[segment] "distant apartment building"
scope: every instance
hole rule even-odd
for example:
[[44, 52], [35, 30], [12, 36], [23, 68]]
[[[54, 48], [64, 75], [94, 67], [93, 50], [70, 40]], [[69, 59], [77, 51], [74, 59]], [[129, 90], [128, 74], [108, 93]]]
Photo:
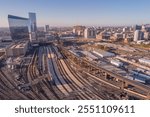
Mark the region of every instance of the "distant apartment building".
[[137, 29], [134, 33], [134, 41], [136, 42], [143, 39], [144, 37], [144, 33], [142, 31], [138, 30]]
[[125, 32], [129, 32], [130, 30], [130, 28], [128, 27], [124, 27], [122, 31], [125, 33]]
[[123, 39], [123, 34], [121, 33], [115, 33], [114, 36], [114, 41], [119, 41]]
[[144, 32], [144, 38], [145, 40], [149, 40], [150, 38], [150, 33], [148, 32]]
[[107, 32], [104, 31], [96, 35], [96, 39], [110, 39], [111, 34]]
[[84, 31], [84, 37], [87, 38], [96, 38], [96, 29], [92, 27], [93, 28], [86, 28]]
[[86, 27], [84, 26], [74, 26], [73, 29], [73, 33], [78, 36], [84, 37], [84, 31]]

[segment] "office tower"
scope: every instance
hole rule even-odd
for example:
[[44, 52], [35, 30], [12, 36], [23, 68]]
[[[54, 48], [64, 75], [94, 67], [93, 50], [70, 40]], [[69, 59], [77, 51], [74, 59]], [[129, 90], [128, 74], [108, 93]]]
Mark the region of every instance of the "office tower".
[[30, 39], [31, 43], [32, 42], [37, 40], [37, 28], [36, 17], [36, 13], [29, 13], [29, 25]]
[[144, 35], [142, 31], [138, 30], [137, 29], [134, 33], [134, 40], [135, 42], [139, 40], [142, 40]]
[[87, 38], [96, 38], [96, 30], [93, 28], [86, 28], [84, 32], [84, 37]]
[[29, 39], [29, 32], [28, 28], [29, 24], [28, 18], [18, 17], [19, 16], [8, 15], [8, 19], [10, 31], [11, 33], [11, 37], [13, 41], [17, 41], [27, 39]]
[[29, 13], [29, 17], [30, 29], [29, 31], [32, 32], [36, 32], [37, 30], [36, 16], [36, 13]]

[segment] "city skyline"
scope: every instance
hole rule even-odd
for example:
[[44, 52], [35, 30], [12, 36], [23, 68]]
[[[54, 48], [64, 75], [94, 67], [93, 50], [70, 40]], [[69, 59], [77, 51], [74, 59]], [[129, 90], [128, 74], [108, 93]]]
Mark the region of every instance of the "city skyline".
[[98, 26], [121, 26], [128, 25], [143, 24], [150, 23], [150, 15], [147, 14], [150, 10], [149, 5], [150, 1], [148, 0], [138, 0], [140, 1], [132, 0], [126, 0], [122, 1], [118, 0], [88, 0], [90, 1], [84, 0], [74, 0], [76, 1], [64, 0], [47, 1], [39, 0], [33, 1], [25, 0], [27, 1], [13, 0], [14, 1], [6, 0], [0, 0], [1, 4], [1, 8], [0, 12], [1, 16], [0, 27], [8, 27], [8, 23], [7, 18], [8, 14], [17, 15], [17, 16], [26, 17], [28, 12], [35, 12], [37, 15], [37, 22], [38, 26], [43, 26], [46, 24], [48, 24], [52, 26], [67, 26], [80, 25], [93, 26], [91, 25]]

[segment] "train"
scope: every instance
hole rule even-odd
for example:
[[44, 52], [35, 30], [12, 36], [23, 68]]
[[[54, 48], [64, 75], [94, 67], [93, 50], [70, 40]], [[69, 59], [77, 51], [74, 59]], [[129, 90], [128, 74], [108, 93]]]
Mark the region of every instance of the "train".
[[136, 70], [131, 70], [133, 71], [130, 71], [132, 76], [132, 80], [133, 80], [146, 84], [150, 84], [150, 76], [142, 73]]
[[57, 55], [57, 59], [63, 59], [63, 57], [56, 46], [53, 46], [54, 49]]

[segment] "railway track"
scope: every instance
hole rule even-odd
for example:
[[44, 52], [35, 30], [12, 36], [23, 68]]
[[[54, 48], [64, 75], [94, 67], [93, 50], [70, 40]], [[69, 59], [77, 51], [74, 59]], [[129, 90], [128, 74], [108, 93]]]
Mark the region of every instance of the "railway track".
[[[58, 94], [59, 93], [55, 93], [59, 91], [56, 87], [53, 86], [52, 81], [51, 83], [52, 78], [48, 75], [48, 77], [43, 80], [43, 82], [45, 85], [49, 90], [52, 94], [54, 98], [51, 99], [59, 99], [60, 100], [61, 99]], [[47, 75], [49, 71], [48, 66], [49, 62], [48, 64], [48, 52], [46, 47], [44, 47], [45, 57], [44, 55], [45, 59], [45, 63], [43, 63], [43, 67], [45, 67], [45, 71], [47, 71]], [[56, 90], [57, 90], [57, 91], [56, 92]]]
[[[75, 86], [74, 90], [79, 90], [79, 88], [82, 89], [84, 89], [79, 91], [82, 92], [81, 94], [83, 98], [81, 99], [93, 99], [94, 96], [94, 99], [102, 99], [102, 95], [101, 98], [96, 91], [92, 92], [91, 89], [87, 88], [90, 86], [93, 87], [92, 85], [85, 80], [84, 79], [83, 77], [78, 74], [71, 68], [70, 64], [67, 63], [69, 62], [67, 62], [65, 57], [64, 56], [61, 58], [65, 58], [64, 60], [60, 59], [62, 60], [58, 60], [57, 64], [61, 67], [61, 70], [66, 74], [66, 78], [68, 75], [69, 74], [73, 74], [67, 78], [69, 78], [68, 80], [71, 82], [74, 82], [70, 85], [74, 85], [73, 84], [75, 85], [74, 88]], [[54, 50], [57, 55], [57, 52], [58, 54], [57, 49], [56, 47], [53, 47], [53, 52]], [[66, 72], [69, 71], [68, 73]]]
[[[35, 50], [29, 65], [28, 68], [24, 68], [24, 62], [22, 62], [20, 72], [23, 76], [28, 78], [29, 79], [24, 79], [26, 83], [28, 82], [31, 84], [35, 80], [39, 80], [39, 82], [31, 86], [31, 90], [27, 92], [23, 92], [18, 89], [17, 84], [16, 84], [1, 71], [0, 72], [0, 77], [4, 77], [0, 80], [0, 99], [12, 99], [13, 96], [16, 99], [37, 99], [41, 100], [60, 99], [58, 100], [65, 99], [71, 99], [86, 100], [99, 99], [97, 100], [104, 99], [109, 99], [109, 98], [102, 94], [91, 82], [95, 83], [104, 84], [104, 83], [90, 76], [85, 78], [83, 76], [80, 72], [77, 72], [69, 60], [67, 60], [66, 56], [62, 53], [58, 54], [59, 49], [53, 46], [48, 46], [46, 47], [41, 47]], [[49, 72], [49, 76], [45, 77], [46, 78], [39, 79], [39, 76], [41, 76], [44, 74], [48, 74]]]
[[[76, 73], [74, 69], [72, 69], [72, 68], [68, 63], [68, 61], [64, 60], [66, 61], [64, 61], [68, 68], [71, 72], [77, 79], [84, 87], [85, 90], [87, 90], [87, 95], [89, 95], [91, 98], [92, 99], [94, 98], [91, 96], [97, 97], [95, 98], [99, 100], [102, 99], [106, 99], [106, 96], [105, 98], [101, 95], [99, 95], [99, 92], [92, 88], [95, 87], [83, 77], [77, 73]], [[92, 96], [90, 95], [89, 94], [92, 94]]]
[[[54, 92], [52, 88], [48, 82], [48, 78], [47, 77], [41, 81], [40, 84], [41, 85], [40, 90], [42, 89], [42, 93], [46, 96], [44, 97], [47, 97], [47, 99], [58, 99], [58, 97], [55, 92]], [[47, 72], [49, 72], [45, 70], [48, 69], [47, 66], [47, 57], [46, 59], [47, 52], [45, 47], [41, 47], [42, 51], [41, 55], [37, 58], [41, 57], [40, 60], [42, 60], [38, 62], [40, 62], [40, 67], [39, 72], [40, 76], [41, 76]]]
[[[79, 71], [75, 68], [77, 67], [72, 67], [76, 65], [71, 62], [71, 60], [70, 62], [64, 54], [63, 56], [67, 59], [64, 59], [65, 64], [66, 64], [72, 73], [76, 76], [78, 76], [76, 78], [84, 85], [86, 85], [84, 86], [88, 88], [89, 86], [89, 91], [91, 91], [92, 90], [95, 94], [96, 95], [102, 99], [106, 99], [105, 100], [110, 98], [106, 97], [102, 94], [101, 95], [99, 91], [97, 90], [100, 90], [95, 87], [95, 83], [98, 84], [103, 84], [104, 86], [104, 83], [99, 81], [100, 80], [94, 79], [91, 77], [87, 75], [86, 77], [81, 77], [83, 76], [83, 72], [82, 74], [80, 73], [79, 75], [79, 72], [75, 72], [76, 70]], [[111, 89], [107, 87], [107, 90], [111, 90], [112, 88]], [[92, 86], [91, 82], [91, 80], [94, 84]], [[69, 65], [69, 63], [71, 64], [73, 65]], [[117, 90], [118, 92], [120, 91], [118, 90]], [[115, 90], [116, 92], [116, 89]]]
[[[38, 77], [35, 77], [36, 72], [35, 74], [35, 68], [37, 57], [37, 50], [35, 50], [33, 55], [32, 58], [32, 59], [29, 65], [28, 70], [28, 79], [30, 84], [33, 83], [31, 82], [37, 78]], [[37, 88], [37, 86], [32, 86], [31, 91], [31, 93], [34, 98], [34, 99], [38, 99], [42, 100], [43, 97], [42, 97], [36, 92]]]
[[[117, 91], [118, 96], [120, 92], [121, 93], [122, 93], [122, 89], [121, 91], [120, 88], [112, 84], [102, 80], [99, 78], [97, 78], [89, 73], [85, 75], [87, 75], [89, 77], [85, 77], [87, 78], [82, 82], [86, 82], [89, 84], [86, 86], [90, 86], [91, 85], [87, 82], [89, 81], [95, 82], [101, 84], [105, 85], [103, 87], [107, 86], [106, 85], [106, 83], [109, 87], [108, 86], [106, 90], [105, 88], [106, 92], [104, 93], [108, 92], [109, 94], [109, 95], [112, 94], [113, 96], [113, 92], [116, 92]], [[92, 88], [92, 90], [93, 90], [97, 92], [97, 96], [98, 95], [102, 98], [100, 99], [106, 99], [104, 100], [109, 99], [113, 99], [111, 97], [109, 98], [110, 97], [105, 97], [105, 95], [101, 93], [102, 94], [98, 94], [98, 92], [96, 91], [97, 89], [96, 90]], [[68, 59], [65, 59], [66, 64], [71, 63], [75, 66], [77, 67], [77, 65], [73, 62]], [[67, 66], [71, 68], [69, 69], [73, 69], [74, 68], [69, 65]], [[82, 71], [82, 75], [84, 73], [85, 74], [84, 71]], [[63, 53], [62, 55], [67, 58]], [[109, 92], [110, 90], [112, 92], [110, 93]], [[93, 87], [95, 87], [94, 85]], [[118, 97], [117, 99], [119, 99]]]
[[83, 92], [82, 92], [80, 88], [83, 86], [79, 86], [74, 80], [76, 78], [72, 79], [74, 77], [69, 75], [68, 74], [61, 63], [60, 62], [58, 59], [57, 63], [59, 67], [59, 69], [61, 72], [61, 73], [64, 77], [64, 78], [68, 84], [72, 89], [74, 92], [75, 93], [76, 93], [78, 97], [76, 98], [81, 99], [87, 99], [88, 97], [87, 98]]
[[[42, 76], [44, 73], [43, 74], [43, 69], [47, 69], [46, 63], [47, 65], [46, 56], [44, 54], [48, 53], [44, 51], [46, 49], [41, 47], [40, 49], [43, 51], [41, 52], [40, 51], [40, 50], [35, 50], [33, 57], [33, 59], [31, 61], [30, 65], [28, 69], [30, 70], [28, 70], [29, 72], [30, 82], [32, 82], [36, 79], [38, 79], [38, 76]], [[46, 79], [39, 80], [41, 81], [39, 82], [33, 86], [32, 87], [32, 92], [35, 96], [36, 97], [35, 99], [45, 100], [54, 99], [61, 99], [58, 96], [49, 82], [48, 78], [44, 78]], [[40, 52], [41, 53], [39, 56], [38, 52]], [[37, 62], [38, 60], [38, 64]], [[39, 66], [39, 70], [38, 68]]]
[[49, 67], [50, 73], [52, 80], [51, 78], [52, 81], [58, 89], [59, 90], [61, 95], [65, 95], [63, 97], [70, 95], [69, 94], [68, 86], [67, 85], [60, 74], [58, 73], [58, 69], [54, 60], [54, 55], [51, 50], [52, 49], [48, 47], [47, 49], [48, 51], [48, 55]]
[[[93, 89], [91, 90], [92, 85], [88, 81], [87, 79], [83, 78], [80, 74], [76, 73], [75, 72], [75, 71], [68, 62], [67, 59], [57, 59], [61, 56], [57, 54], [55, 48], [51, 47], [47, 46], [49, 47], [40, 47], [40, 48], [35, 50], [35, 51], [28, 67], [29, 68], [24, 68], [24, 62], [22, 62], [20, 72], [25, 78], [27, 75], [28, 79], [25, 81], [27, 84], [27, 81], [31, 83], [32, 82], [36, 79], [38, 79], [38, 76], [42, 76], [43, 74], [48, 72], [48, 71], [52, 72], [55, 77], [55, 79], [51, 76], [45, 78], [41, 80], [31, 88], [31, 90], [27, 92], [23, 92], [18, 89], [17, 85], [8, 78], [7, 78], [5, 74], [1, 73], [0, 76], [5, 77], [2, 79], [0, 79], [0, 98], [3, 99], [6, 97], [5, 99], [12, 99], [12, 97], [16, 99], [38, 99], [42, 100], [57, 99], [75, 99], [84, 100], [89, 99], [87, 100], [96, 99], [106, 99], [101, 95], [100, 95], [98, 91]], [[50, 71], [50, 67], [53, 69]], [[65, 58], [64, 54], [63, 57]], [[93, 82], [95, 81], [94, 79]], [[14, 92], [15, 89], [15, 94]]]
[[[86, 81], [88, 85], [86, 86], [90, 88], [90, 92], [91, 90], [98, 93], [95, 93], [100, 97], [102, 98], [100, 99], [112, 99], [112, 97], [110, 98], [107, 97], [109, 96], [105, 97], [106, 96], [101, 93], [100, 95], [99, 93], [95, 87], [95, 86], [93, 86], [94, 88], [91, 89], [90, 87], [92, 87], [90, 86], [91, 84], [87, 82], [89, 80], [93, 82], [97, 82], [95, 83], [100, 82], [98, 83], [103, 84], [103, 86], [104, 87], [106, 87], [104, 85], [107, 85], [104, 83], [106, 82], [104, 82], [100, 80], [97, 80], [100, 78], [94, 78], [90, 75], [85, 74], [88, 76], [84, 81], [84, 79], [81, 75], [79, 75], [77, 72], [76, 76], [77, 75], [80, 77], [76, 77], [79, 78], [80, 81], [82, 78], [83, 81], [80, 82], [86, 83]], [[119, 87], [119, 90], [117, 86], [117, 89], [114, 87], [111, 88], [107, 87], [107, 90], [106, 90], [105, 88], [106, 91], [108, 92], [109, 95], [113, 95], [114, 94], [112, 93], [117, 91], [121, 93], [122, 93], [122, 90], [121, 92]], [[73, 63], [73, 62], [67, 59], [64, 59], [67, 65], [69, 63], [68, 67], [72, 70], [69, 71], [74, 71], [70, 64]], [[108, 83], [107, 82], [108, 85], [112, 86], [112, 84]], [[108, 90], [109, 90], [112, 91], [110, 94], [108, 91], [107, 91]], [[77, 66], [76, 64], [75, 66]], [[118, 100], [118, 97], [117, 98]]]
[[[83, 95], [79, 94], [76, 93], [82, 93], [79, 91], [78, 90], [77, 88], [80, 88], [78, 87], [74, 84], [73, 84], [68, 75], [64, 69], [60, 63], [59, 65], [59, 61], [56, 62], [58, 66], [58, 68], [65, 81], [69, 86], [72, 90], [71, 96], [73, 93], [76, 94], [74, 98], [73, 96], [73, 99], [85, 99]], [[54, 51], [54, 50], [53, 49], [53, 51]], [[57, 57], [58, 57], [58, 56], [57, 55]], [[77, 92], [77, 91], [78, 91], [78, 92]]]
[[18, 88], [16, 83], [15, 85], [15, 82], [9, 78], [8, 79], [8, 75], [7, 77], [6, 75], [1, 69], [0, 71], [1, 79], [1, 83], [3, 83], [3, 88], [4, 92], [7, 92], [9, 96], [7, 96], [11, 98], [9, 99], [15, 99], [13, 98], [18, 99], [31, 99], [31, 97], [28, 97], [30, 96], [23, 94]]
[[[84, 73], [87, 73], [85, 74], [91, 76], [91, 78], [93, 78], [99, 81], [99, 82], [103, 82], [105, 84], [109, 85], [111, 87], [119, 90], [127, 93], [129, 94], [129, 97], [135, 97], [135, 100], [137, 96], [137, 99], [147, 99], [147, 94], [146, 94], [143, 92], [138, 91], [138, 88], [137, 90], [135, 89], [131, 89], [125, 88], [122, 90], [121, 89], [121, 87], [116, 85], [114, 85], [116, 84], [105, 80], [98, 77], [94, 74], [92, 73], [88, 73], [90, 72], [85, 70]], [[75, 62], [76, 66], [78, 66], [77, 63], [76, 64]], [[71, 61], [71, 62], [75, 63], [72, 61]]]
[[[36, 79], [37, 79], [39, 75], [39, 71], [36, 66], [37, 66], [37, 62], [38, 58], [37, 60], [38, 56], [37, 58], [38, 54], [38, 50], [35, 50], [33, 57], [33, 60], [32, 58], [31, 63], [29, 67], [29, 69], [30, 79], [31, 77], [30, 82], [32, 85], [31, 81], [32, 82]], [[36, 98], [42, 100], [46, 100], [50, 99], [47, 95], [43, 89], [41, 85], [43, 85], [40, 83], [42, 82], [38, 83], [33, 86], [32, 87], [32, 91]]]
[[19, 73], [20, 76], [18, 77], [21, 77], [24, 81], [25, 83], [29, 83], [27, 74], [27, 70], [28, 70], [27, 66], [24, 65], [26, 64], [23, 60], [20, 64], [20, 68]]

